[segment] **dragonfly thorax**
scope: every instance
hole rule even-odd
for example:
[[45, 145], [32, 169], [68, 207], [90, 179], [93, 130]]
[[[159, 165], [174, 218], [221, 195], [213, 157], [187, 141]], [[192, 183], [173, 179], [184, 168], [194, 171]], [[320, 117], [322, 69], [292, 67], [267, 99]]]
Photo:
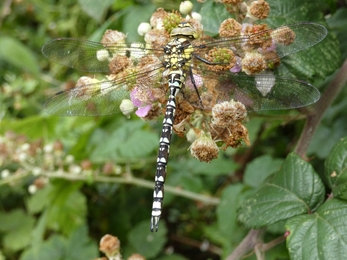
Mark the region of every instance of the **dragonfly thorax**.
[[196, 39], [198, 38], [198, 34], [197, 32], [189, 23], [185, 22], [181, 22], [178, 26], [171, 31], [170, 36], [171, 37], [182, 37], [190, 39]]
[[196, 39], [198, 36], [197, 32], [188, 22], [183, 22], [178, 25], [179, 26], [171, 31], [170, 36], [172, 39], [164, 48], [165, 55], [164, 58], [164, 64], [166, 68], [177, 69], [183, 68], [185, 65], [189, 65], [192, 57], [193, 48], [190, 41]]
[[190, 64], [190, 61], [192, 57], [193, 48], [190, 42], [185, 38], [173, 38], [164, 48], [165, 52], [164, 59], [164, 66], [168, 69], [179, 69]]

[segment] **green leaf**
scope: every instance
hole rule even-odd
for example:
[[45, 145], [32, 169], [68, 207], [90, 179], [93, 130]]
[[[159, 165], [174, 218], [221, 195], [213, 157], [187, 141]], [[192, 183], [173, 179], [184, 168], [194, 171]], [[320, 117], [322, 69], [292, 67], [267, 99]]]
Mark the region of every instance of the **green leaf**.
[[207, 35], [211, 36], [215, 36], [218, 34], [220, 25], [224, 20], [230, 18], [230, 14], [226, 9], [224, 5], [216, 3], [213, 1], [208, 1], [203, 4], [201, 9], [199, 13], [200, 13], [203, 19], [202, 18], [202, 23], [204, 27], [204, 33]]
[[237, 228], [237, 208], [240, 202], [240, 194], [244, 186], [240, 184], [238, 185], [233, 185], [228, 187], [223, 191], [220, 202], [216, 210], [217, 214], [217, 219], [219, 230], [224, 238], [228, 241], [231, 241], [234, 234], [234, 229]]
[[201, 175], [215, 176], [229, 174], [233, 172], [239, 168], [239, 165], [233, 161], [229, 159], [225, 159], [221, 154], [217, 159], [213, 160], [209, 163], [201, 162], [196, 159], [192, 157], [187, 158], [189, 159], [183, 160], [183, 159], [178, 163], [174, 165], [170, 165], [173, 167], [178, 170], [182, 171], [182, 169], [192, 174]]
[[137, 32], [137, 29], [140, 24], [140, 23], [149, 21], [153, 12], [158, 8], [154, 5], [149, 3], [148, 4], [142, 5], [135, 5], [130, 7], [126, 9], [123, 22], [122, 25], [123, 25], [122, 32], [126, 33], [127, 35], [127, 41], [130, 42], [139, 41], [140, 38], [143, 43], [143, 37], [139, 36]]
[[334, 186], [335, 186], [335, 182], [338, 181], [338, 178], [341, 173], [347, 166], [347, 138], [345, 137], [333, 147], [327, 158], [325, 162], [325, 175], [328, 181], [330, 189]]
[[129, 232], [128, 237], [129, 242], [136, 250], [140, 254], [146, 258], [155, 258], [163, 248], [166, 242], [166, 236], [167, 230], [165, 226], [162, 221], [159, 223], [159, 227], [158, 232], [150, 232], [149, 227], [149, 221], [145, 220], [137, 225]]
[[34, 194], [28, 198], [26, 202], [27, 208], [30, 214], [35, 214], [40, 213], [49, 202], [47, 201], [47, 197], [50, 191], [50, 189], [46, 187], [42, 189], [40, 189]]
[[335, 33], [340, 43], [341, 57], [346, 57], [347, 55], [347, 18], [346, 20], [347, 14], [347, 8], [343, 7], [345, 8], [341, 8], [337, 9], [335, 13], [333, 13], [330, 19], [327, 19], [327, 23], [329, 24], [329, 28]]
[[41, 244], [35, 244], [28, 250], [23, 253], [20, 260], [40, 260], [45, 259], [56, 260], [69, 259], [78, 260], [93, 259], [98, 256], [98, 252], [96, 244], [88, 238], [87, 229], [85, 226], [81, 226], [73, 232], [69, 238], [66, 238], [60, 235], [55, 235], [51, 236], [48, 240]]
[[64, 257], [64, 249], [66, 246], [66, 242], [64, 237], [60, 235], [52, 235], [45, 243], [41, 244], [35, 245], [22, 253], [20, 260], [40, 260], [45, 259], [56, 260], [67, 259], [65, 258]]
[[287, 77], [291, 76], [296, 77], [304, 78], [307, 80], [315, 80], [317, 75], [322, 78], [326, 76], [331, 74], [335, 69], [339, 67], [340, 59], [340, 53], [338, 43], [330, 34], [322, 42], [303, 51], [294, 54], [284, 58], [282, 61], [283, 66], [280, 67], [280, 74]]
[[336, 259], [347, 259], [347, 227], [346, 223], [347, 215], [347, 203], [336, 199], [332, 199], [323, 204], [313, 215], [307, 215], [297, 216], [291, 219], [286, 223], [286, 227], [290, 234], [287, 238], [287, 247], [291, 256], [291, 259], [296, 260]]
[[[203, 184], [201, 178], [197, 177], [199, 176], [194, 176], [185, 174], [181, 174], [180, 177], [181, 177], [179, 183], [176, 183], [176, 185], [183, 188], [183, 189], [198, 193], [202, 191], [203, 189]], [[172, 185], [172, 182], [169, 183]], [[172, 174], [171, 177], [173, 177]], [[175, 175], [177, 175], [176, 173]]]
[[33, 231], [32, 230], [31, 243], [33, 245], [37, 245], [41, 244], [45, 237], [46, 226], [47, 220], [47, 213], [45, 212], [42, 214], [41, 214], [39, 218]]
[[59, 119], [58, 117], [48, 117], [36, 116], [32, 116], [17, 121], [11, 120], [3, 120], [0, 124], [0, 132], [3, 133], [7, 131], [11, 130], [19, 134], [24, 134], [27, 138], [35, 139], [45, 137], [50, 137], [54, 136], [55, 132], [55, 127]]
[[304, 1], [298, 0], [286, 1], [268, 0], [270, 7], [270, 16], [265, 20], [271, 24], [274, 23], [280, 24], [291, 23], [299, 21], [323, 20], [323, 16], [322, 9], [318, 2], [313, 0]]
[[98, 250], [97, 246], [94, 241], [91, 240], [88, 236], [88, 231], [87, 227], [84, 225], [76, 229], [71, 235], [67, 241], [66, 254], [66, 259], [82, 260], [94, 258], [98, 256]]
[[333, 196], [336, 198], [347, 200], [347, 168], [346, 168], [340, 172], [336, 177], [336, 180], [332, 189]]
[[139, 158], [143, 158], [155, 150], [158, 146], [159, 138], [157, 134], [142, 129], [146, 123], [139, 120], [132, 121], [127, 121], [111, 133], [105, 131], [100, 129], [96, 130], [92, 136], [89, 144], [94, 148], [91, 157], [92, 161], [104, 161], [108, 159], [118, 160], [121, 158], [128, 158], [132, 159]]
[[247, 165], [245, 171], [244, 179], [244, 184], [253, 187], [259, 187], [259, 185], [263, 183], [268, 177], [274, 173], [279, 170], [284, 160], [280, 159], [274, 159], [269, 155], [264, 155], [259, 157], [258, 157], [249, 163]]
[[245, 202], [240, 208], [238, 219], [249, 227], [258, 228], [284, 220], [297, 215], [313, 211], [323, 202], [325, 195], [325, 191], [324, 186], [319, 177], [315, 172], [311, 165], [304, 161], [295, 154], [291, 153], [286, 159], [281, 170], [277, 173], [250, 199]]
[[[330, 117], [327, 114], [335, 108], [330, 107], [326, 113], [320, 125], [314, 134], [312, 141], [309, 146], [308, 151], [309, 154], [316, 154], [319, 158], [323, 159], [327, 158], [331, 150], [334, 146], [341, 138], [341, 137], [345, 136], [347, 131], [347, 127], [346, 123], [347, 117], [344, 113], [345, 110]], [[343, 107], [343, 101], [337, 106]], [[320, 145], [324, 142], [324, 146]], [[325, 137], [329, 136], [329, 138]]]
[[87, 13], [89, 16], [99, 22], [101, 21], [108, 8], [112, 5], [113, 1], [114, 0], [104, 0], [100, 1], [88, 0], [78, 0], [79, 5], [81, 6], [83, 11]]
[[226, 236], [225, 238], [224, 233], [221, 232], [219, 228], [219, 225], [215, 224], [208, 224], [210, 225], [205, 225], [203, 228], [203, 233], [205, 238], [209, 239], [209, 241], [226, 246], [230, 245], [230, 241]]
[[18, 40], [8, 36], [0, 36], [0, 58], [19, 68], [27, 71], [31, 73], [35, 76], [38, 77], [40, 73], [40, 68], [36, 59], [32, 51], [19, 41]]
[[87, 208], [86, 203], [86, 199], [84, 195], [78, 190], [82, 183], [73, 183], [65, 181], [55, 181], [53, 185], [47, 198], [49, 202], [47, 209], [47, 225], [54, 230], [58, 230], [68, 235], [74, 230], [81, 225], [85, 223], [86, 219]]
[[[279, 75], [287, 77], [299, 77], [300, 79], [313, 80], [318, 75], [322, 78], [331, 73], [339, 66], [340, 58], [339, 44], [337, 40], [329, 34], [322, 42], [305, 50], [284, 58], [282, 61], [282, 66], [279, 67]], [[269, 0], [270, 8], [270, 16], [265, 20], [270, 26], [274, 27], [283, 25], [296, 23], [302, 21], [311, 21], [323, 24], [325, 24], [324, 14], [323, 14], [321, 5], [316, 1], [311, 0], [307, 1], [296, 0], [290, 1]]]
[[133, 130], [131, 134], [125, 141], [121, 143], [120, 150], [120, 154], [126, 158], [142, 158], [146, 156], [152, 152], [152, 151], [158, 147], [159, 143], [157, 134], [139, 129], [135, 129], [137, 130]]
[[10, 250], [17, 251], [24, 248], [30, 244], [31, 238], [31, 233], [33, 229], [35, 220], [34, 218], [26, 214], [22, 209], [16, 209], [8, 213], [0, 213], [0, 231], [4, 232], [5, 234], [3, 238], [3, 243], [4, 247]]

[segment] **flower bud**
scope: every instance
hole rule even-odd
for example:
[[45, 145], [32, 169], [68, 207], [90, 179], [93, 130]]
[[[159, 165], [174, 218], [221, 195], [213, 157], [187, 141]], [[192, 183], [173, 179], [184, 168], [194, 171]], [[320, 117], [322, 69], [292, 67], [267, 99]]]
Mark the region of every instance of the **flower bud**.
[[214, 159], [218, 158], [219, 149], [215, 142], [214, 142], [209, 134], [202, 133], [201, 137], [194, 141], [190, 148], [191, 154], [197, 159], [202, 162], [210, 162]]
[[130, 118], [130, 114], [135, 110], [135, 107], [130, 99], [123, 99], [120, 105], [120, 109], [123, 114], [128, 118]]
[[138, 27], [137, 31], [140, 36], [144, 36], [145, 34], [151, 30], [151, 25], [148, 23], [141, 23]]
[[179, 10], [181, 13], [186, 15], [187, 14], [191, 13], [192, 9], [193, 11], [193, 6], [192, 2], [188, 1], [184, 1], [182, 2], [181, 3], [179, 9]]

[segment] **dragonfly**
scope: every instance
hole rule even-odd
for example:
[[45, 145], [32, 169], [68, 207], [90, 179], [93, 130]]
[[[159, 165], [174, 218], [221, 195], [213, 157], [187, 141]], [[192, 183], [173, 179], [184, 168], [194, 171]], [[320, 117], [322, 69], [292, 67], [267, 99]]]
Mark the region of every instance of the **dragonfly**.
[[[160, 43], [147, 44], [143, 43], [108, 42], [99, 43], [77, 38], [56, 38], [46, 43], [42, 48], [42, 53], [50, 60], [81, 71], [108, 74], [107, 78], [100, 81], [93, 79], [80, 79], [74, 88], [64, 90], [55, 94], [46, 101], [44, 108], [50, 114], [61, 116], [100, 116], [123, 112], [127, 113], [137, 108], [136, 113], [149, 119], [164, 115], [162, 130], [159, 143], [150, 227], [151, 232], [157, 231], [162, 211], [162, 204], [164, 197], [164, 189], [171, 139], [174, 126], [179, 124], [193, 116], [194, 112], [198, 111], [204, 115], [208, 115], [216, 104], [232, 99], [241, 102], [248, 111], [291, 109], [307, 106], [316, 102], [320, 96], [320, 92], [309, 83], [295, 79], [279, 77], [268, 71], [280, 64], [280, 60], [286, 56], [308, 48], [322, 41], [327, 34], [326, 28], [320, 24], [305, 22], [260, 30], [253, 30], [249, 33], [242, 33], [238, 36], [214, 38], [200, 38], [195, 28], [189, 22], [182, 22], [172, 30], [166, 44]], [[257, 59], [260, 54], [264, 58], [265, 68], [256, 73], [246, 70], [242, 64], [247, 55], [253, 56]], [[251, 67], [256, 63], [252, 60]]]

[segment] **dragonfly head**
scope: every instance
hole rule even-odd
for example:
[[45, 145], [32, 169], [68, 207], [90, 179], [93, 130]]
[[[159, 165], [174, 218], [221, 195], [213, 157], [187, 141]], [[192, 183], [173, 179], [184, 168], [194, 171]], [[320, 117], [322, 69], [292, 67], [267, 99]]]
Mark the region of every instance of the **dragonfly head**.
[[198, 34], [197, 32], [189, 23], [185, 22], [181, 22], [178, 26], [171, 31], [170, 36], [173, 37], [183, 37], [191, 39], [195, 39], [198, 38]]

